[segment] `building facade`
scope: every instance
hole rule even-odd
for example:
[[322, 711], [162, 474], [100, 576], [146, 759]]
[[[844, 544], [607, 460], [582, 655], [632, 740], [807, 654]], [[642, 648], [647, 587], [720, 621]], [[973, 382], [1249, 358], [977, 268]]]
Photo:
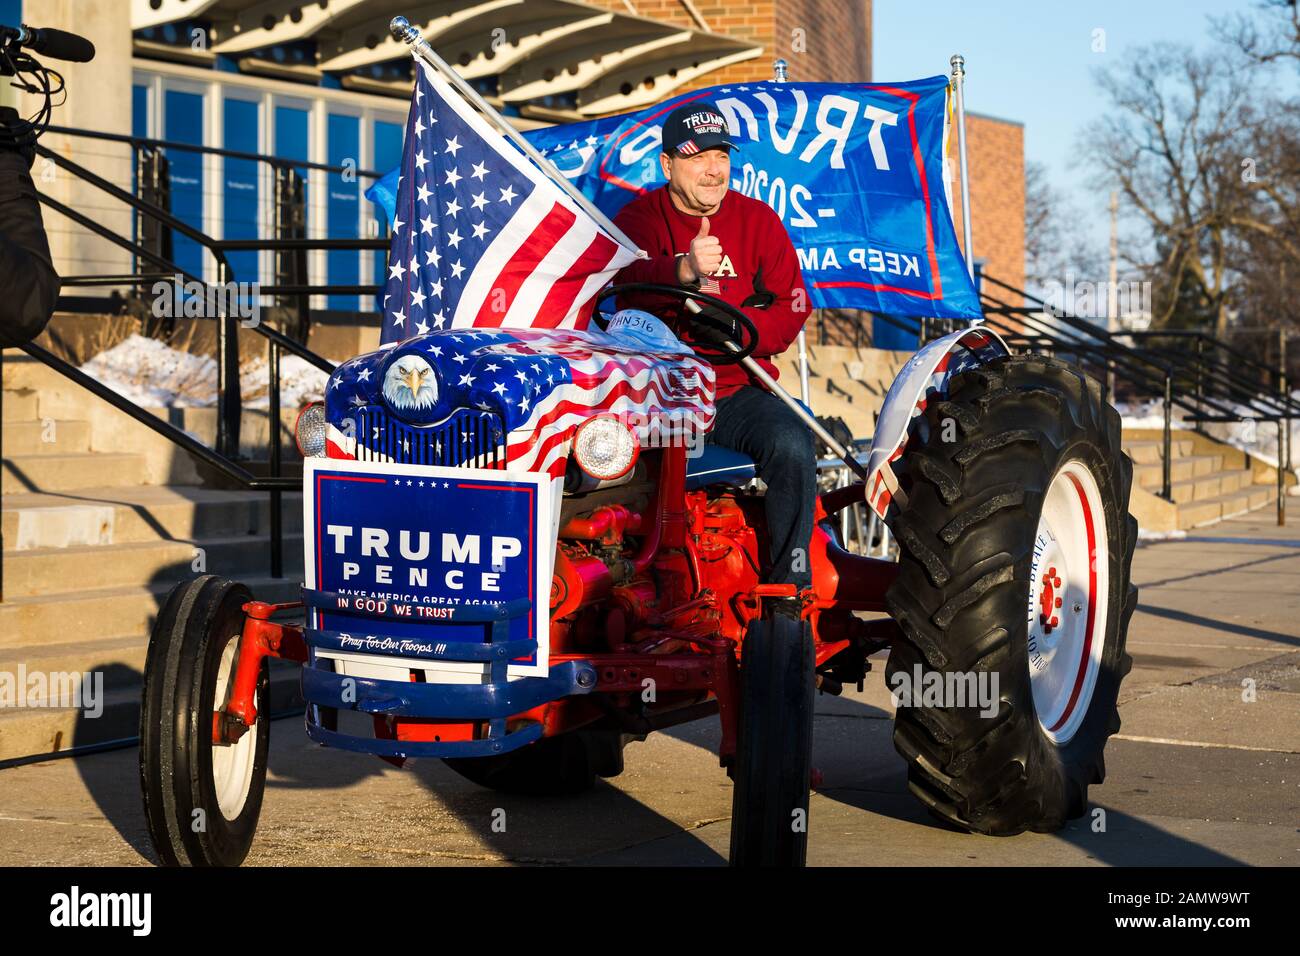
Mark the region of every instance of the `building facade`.
[[[302, 181], [306, 207], [305, 236], [316, 238], [379, 237], [384, 227], [362, 194], [373, 176], [398, 164], [411, 81], [411, 57], [386, 31], [390, 17], [404, 14], [483, 96], [520, 128], [625, 112], [697, 87], [770, 78], [776, 58], [786, 59], [793, 81], [871, 80], [871, 0], [758, 0], [730, 3], [697, 0], [233, 0], [0, 0], [0, 23], [26, 19], [92, 38], [99, 50], [93, 63], [59, 65], [67, 80], [67, 98], [53, 118], [59, 126], [231, 151], [235, 156], [166, 148], [171, 209], [177, 217], [213, 239], [249, 239], [275, 235], [277, 173], [261, 156], [290, 160]], [[969, 122], [973, 228], [976, 256], [992, 274], [1018, 285], [1023, 281], [1023, 144], [1020, 126], [976, 115]], [[52, 248], [62, 274], [123, 274], [133, 267], [131, 254], [47, 209]], [[44, 144], [126, 191], [140, 188], [140, 145], [50, 131]], [[45, 162], [34, 172], [41, 191], [126, 236], [139, 233], [129, 208]], [[350, 286], [377, 282], [383, 273], [382, 252], [312, 251], [307, 267], [311, 281]], [[216, 261], [201, 244], [178, 233], [171, 235], [173, 262], [195, 275], [217, 281]], [[229, 255], [235, 280], [269, 283], [276, 272], [273, 253], [246, 251]], [[313, 308], [364, 312], [374, 308], [369, 295], [317, 296]]]

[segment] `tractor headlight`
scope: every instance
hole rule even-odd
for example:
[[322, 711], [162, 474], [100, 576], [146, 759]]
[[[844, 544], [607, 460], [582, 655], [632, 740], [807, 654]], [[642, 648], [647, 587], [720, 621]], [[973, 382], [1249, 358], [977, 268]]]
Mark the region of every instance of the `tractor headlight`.
[[299, 412], [295, 427], [295, 438], [299, 452], [304, 457], [326, 457], [326, 437], [327, 423], [324, 403], [316, 402], [307, 405]]
[[592, 477], [602, 481], [612, 480], [623, 476], [634, 466], [639, 450], [639, 443], [633, 431], [615, 416], [606, 415], [589, 419], [577, 428], [574, 440], [574, 456], [581, 469]]

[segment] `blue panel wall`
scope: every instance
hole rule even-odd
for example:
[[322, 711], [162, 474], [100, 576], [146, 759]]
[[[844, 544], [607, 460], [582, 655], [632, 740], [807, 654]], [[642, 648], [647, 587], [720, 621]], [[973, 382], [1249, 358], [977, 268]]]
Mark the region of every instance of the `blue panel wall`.
[[[275, 109], [274, 122], [274, 156], [306, 162], [309, 158], [309, 115], [307, 110], [303, 108], [277, 105]], [[300, 168], [299, 173], [306, 178], [306, 171]]]
[[[226, 157], [224, 163], [223, 217], [225, 239], [259, 239], [259, 165], [256, 161]], [[227, 149], [251, 153], [259, 153], [259, 121], [260, 107], [257, 102], [227, 97], [224, 102], [223, 145]], [[242, 282], [260, 281], [257, 251], [238, 251], [227, 254], [236, 279]]]
[[144, 137], [149, 135], [148, 128], [148, 107], [149, 99], [147, 86], [140, 84], [134, 84], [132, 88], [132, 135]]
[[[277, 157], [303, 161], [309, 161], [309, 112], [304, 108], [276, 105], [274, 112], [273, 127], [274, 139], [272, 154]], [[296, 168], [304, 183], [304, 200], [310, 210], [309, 186], [306, 168]], [[311, 272], [309, 253], [308, 280], [317, 278]]]
[[[376, 120], [373, 124], [373, 160], [370, 166], [374, 170], [385, 172], [397, 166], [401, 160], [404, 130], [403, 124]], [[373, 281], [382, 287], [387, 273], [386, 263], [387, 255], [384, 251], [374, 252]], [[385, 235], [387, 224], [382, 215], [375, 215], [377, 227], [376, 235], [381, 236]], [[372, 306], [377, 312], [381, 304], [376, 300]]]
[[[170, 167], [172, 213], [184, 223], [203, 230], [203, 158], [201, 154], [182, 150], [170, 150], [168, 156]], [[203, 95], [167, 89], [164, 94], [164, 139], [203, 146], [205, 104]], [[204, 249], [192, 240], [177, 233], [173, 237], [174, 261], [185, 271], [199, 278], [203, 277]]]
[[19, 26], [22, 21], [22, 4], [21, 0], [0, 0], [0, 24], [15, 27]]
[[[327, 119], [327, 163], [332, 166], [350, 165], [352, 174], [333, 172], [327, 174], [327, 234], [329, 238], [357, 238], [359, 224], [360, 183], [356, 173], [360, 151], [360, 122], [357, 117], [330, 113]], [[327, 280], [330, 284], [355, 285], [360, 283], [360, 252], [353, 250], [330, 250], [327, 254]], [[329, 309], [359, 310], [359, 295], [331, 295], [326, 302]]]
[[[148, 87], [135, 83], [132, 88], [132, 136], [148, 137]], [[136, 165], [133, 161], [131, 171], [132, 193], [138, 196], [138, 179]], [[132, 216], [132, 240], [139, 239], [136, 217]], [[141, 264], [136, 256], [135, 261], [135, 268], [138, 272]], [[152, 263], [147, 266], [151, 271], [155, 269]], [[9, 22], [1, 19], [0, 22]]]

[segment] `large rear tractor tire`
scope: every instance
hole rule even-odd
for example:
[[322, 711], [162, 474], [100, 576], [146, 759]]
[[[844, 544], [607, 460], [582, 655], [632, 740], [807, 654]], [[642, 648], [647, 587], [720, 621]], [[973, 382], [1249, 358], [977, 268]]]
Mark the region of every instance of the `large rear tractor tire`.
[[1116, 706], [1120, 682], [1132, 666], [1124, 641], [1138, 595], [1129, 578], [1138, 525], [1127, 512], [1133, 465], [1122, 451], [1120, 415], [1102, 400], [1098, 384], [1067, 363], [1038, 356], [1007, 357], [952, 378], [946, 399], [931, 402], [916, 421], [898, 473], [907, 500], [890, 523], [901, 547], [900, 573], [886, 600], [902, 634], [887, 663], [886, 680], [897, 701], [894, 746], [908, 763], [909, 789], [938, 817], [961, 828], [992, 835], [1053, 831], [1086, 812], [1088, 785], [1104, 781], [1104, 744], [1121, 726]]

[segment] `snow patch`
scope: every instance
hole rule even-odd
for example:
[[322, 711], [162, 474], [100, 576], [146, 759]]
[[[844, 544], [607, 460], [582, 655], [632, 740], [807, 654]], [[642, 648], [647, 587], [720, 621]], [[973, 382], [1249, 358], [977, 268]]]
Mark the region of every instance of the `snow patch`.
[[[1223, 443], [1251, 454], [1271, 466], [1277, 467], [1279, 430], [1275, 422], [1244, 421], [1199, 423], [1205, 433]], [[1123, 427], [1130, 429], [1164, 429], [1163, 403], [1158, 400], [1148, 402], [1122, 403], [1115, 406], [1121, 415]], [[1171, 411], [1171, 427], [1191, 430], [1196, 423], [1184, 423], [1185, 411], [1176, 407]], [[1300, 419], [1291, 420], [1290, 442], [1293, 450], [1300, 439]], [[1300, 465], [1293, 451], [1291, 458], [1295, 473], [1300, 479]], [[1246, 414], [1250, 411], [1244, 406], [1231, 406], [1237, 413]], [[1293, 398], [1300, 400], [1300, 389], [1292, 393]]]
[[[213, 358], [176, 350], [157, 340], [134, 334], [122, 342], [85, 363], [80, 370], [134, 403], [144, 407], [210, 407], [217, 403], [217, 364]], [[280, 366], [282, 410], [296, 409], [309, 402], [323, 400], [328, 375], [296, 355], [282, 355]], [[242, 363], [240, 370], [241, 397], [245, 408], [265, 409], [269, 407], [269, 384], [268, 363], [263, 357]]]
[[1138, 539], [1140, 543], [1153, 543], [1163, 541], [1185, 539], [1188, 533], [1184, 530], [1160, 531], [1148, 530], [1144, 528], [1139, 528]]

